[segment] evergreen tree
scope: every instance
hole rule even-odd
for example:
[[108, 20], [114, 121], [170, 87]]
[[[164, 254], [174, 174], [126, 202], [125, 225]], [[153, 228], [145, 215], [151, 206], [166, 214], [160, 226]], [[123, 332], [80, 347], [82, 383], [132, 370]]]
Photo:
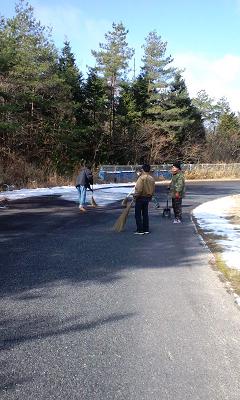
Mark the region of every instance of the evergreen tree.
[[122, 81], [121, 86], [120, 94], [116, 110], [117, 120], [117, 124], [116, 128], [118, 140], [117, 142], [115, 156], [119, 163], [129, 163], [131, 159], [135, 161], [136, 157], [137, 137], [139, 125], [141, 117], [141, 111], [137, 107], [133, 89], [131, 82], [127, 81]]
[[157, 97], [160, 90], [168, 87], [169, 82], [172, 78], [174, 73], [174, 69], [168, 65], [173, 62], [172, 56], [166, 56], [167, 46], [167, 42], [163, 42], [161, 38], [156, 31], [151, 31], [145, 39], [145, 44], [142, 46], [144, 50], [144, 55], [142, 59], [143, 63], [142, 70], [148, 81], [148, 92], [150, 95], [150, 100], [154, 101]]
[[136, 109], [141, 113], [141, 117], [144, 118], [146, 117], [146, 112], [147, 114], [149, 96], [148, 91], [148, 86], [149, 82], [145, 75], [141, 73], [133, 83], [132, 88], [134, 98], [136, 106]]
[[[85, 110], [87, 121], [87, 137], [86, 135], [88, 149], [87, 153], [90, 160], [95, 163], [103, 162], [107, 162], [107, 156], [109, 148], [109, 132], [105, 128], [105, 122], [108, 116], [108, 99], [106, 93], [106, 87], [104, 79], [98, 76], [95, 69], [89, 69], [88, 75], [84, 90], [85, 90]], [[88, 145], [91, 143], [91, 146]]]
[[240, 134], [240, 123], [239, 118], [234, 114], [236, 113], [232, 112], [228, 109], [229, 110], [225, 112], [220, 116], [218, 125], [216, 131], [216, 133], [224, 136], [229, 136], [229, 135], [237, 133], [239, 136]]
[[192, 100], [193, 103], [197, 109], [198, 109], [202, 116], [206, 130], [210, 132], [212, 131], [216, 128], [221, 111], [221, 109], [220, 104], [216, 105], [214, 102], [214, 99], [209, 96], [205, 90], [202, 90], [197, 93], [197, 97], [193, 99]]
[[78, 103], [83, 101], [83, 92], [82, 88], [83, 82], [83, 77], [76, 65], [75, 57], [71, 50], [70, 42], [65, 40], [61, 55], [59, 59], [59, 75], [65, 82], [70, 87], [73, 100]]
[[125, 28], [122, 23], [113, 23], [112, 26], [113, 30], [108, 32], [105, 36], [106, 43], [99, 43], [100, 51], [92, 51], [92, 55], [96, 58], [96, 69], [104, 78], [109, 89], [110, 114], [109, 123], [109, 128], [110, 134], [113, 138], [114, 142], [115, 126], [115, 119], [116, 101], [118, 94], [120, 78], [128, 71], [128, 63], [134, 53], [133, 49], [129, 48], [126, 39], [128, 31]]
[[96, 69], [90, 69], [88, 75], [87, 80], [84, 87], [85, 95], [85, 106], [88, 116], [89, 123], [93, 123], [94, 124], [98, 122], [104, 122], [106, 117], [106, 110], [108, 105], [108, 101], [106, 93], [106, 88], [104, 80], [97, 75]]
[[240, 122], [238, 117], [230, 110], [222, 113], [219, 119], [218, 125], [214, 133], [209, 134], [207, 138], [207, 149], [206, 153], [208, 158], [213, 162], [239, 162], [240, 158]]
[[16, 5], [16, 15], [12, 18], [5, 21], [1, 25], [1, 35], [6, 45], [11, 41], [11, 52], [15, 55], [1, 82], [1, 89], [5, 94], [8, 105], [12, 107], [11, 113], [3, 113], [3, 120], [13, 121], [14, 130], [7, 130], [7, 144], [9, 148], [9, 152], [14, 151], [26, 158], [30, 162], [41, 163], [43, 159], [48, 159], [50, 163], [60, 164], [60, 155], [63, 151], [58, 135], [61, 131], [61, 124], [70, 116], [72, 112], [68, 102], [69, 98], [69, 91], [67, 85], [58, 77], [57, 52], [51, 40], [49, 31], [34, 18], [33, 9], [26, 1], [22, 0]]
[[201, 140], [205, 138], [205, 133], [204, 128], [202, 122], [201, 115], [196, 108], [192, 104], [187, 89], [185, 82], [180, 73], [179, 72], [175, 74], [175, 78], [171, 85], [169, 93], [166, 96], [166, 101], [164, 105], [164, 111], [162, 114], [162, 126], [166, 131], [170, 133], [174, 133], [174, 139], [177, 146], [181, 145], [185, 142], [191, 140], [196, 141]]

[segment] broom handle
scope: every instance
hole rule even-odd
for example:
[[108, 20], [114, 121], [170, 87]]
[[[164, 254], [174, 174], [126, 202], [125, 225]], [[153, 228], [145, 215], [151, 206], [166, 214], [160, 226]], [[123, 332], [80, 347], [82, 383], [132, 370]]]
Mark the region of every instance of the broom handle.
[[135, 186], [128, 194], [126, 197], [128, 198], [129, 197], [134, 193], [135, 190]]
[[168, 209], [169, 196], [169, 192], [167, 192], [167, 207]]

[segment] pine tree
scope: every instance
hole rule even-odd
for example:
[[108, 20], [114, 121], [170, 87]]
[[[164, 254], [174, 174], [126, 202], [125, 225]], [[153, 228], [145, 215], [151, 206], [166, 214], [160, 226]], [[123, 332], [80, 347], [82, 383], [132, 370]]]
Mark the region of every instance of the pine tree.
[[216, 128], [220, 114], [221, 114], [221, 108], [219, 104], [217, 105], [215, 104], [214, 99], [209, 96], [205, 90], [202, 90], [197, 93], [197, 97], [193, 99], [192, 100], [193, 105], [198, 109], [202, 116], [204, 124], [207, 130], [207, 131], [211, 132], [212, 131]]
[[70, 42], [65, 40], [61, 55], [59, 59], [59, 75], [70, 88], [73, 100], [76, 102], [83, 102], [83, 91], [82, 87], [83, 83], [83, 76], [77, 67], [74, 55], [71, 50]]
[[[200, 114], [197, 110], [192, 104], [187, 89], [186, 85], [184, 80], [179, 72], [177, 72], [174, 80], [171, 85], [169, 93], [166, 96], [166, 101], [164, 105], [164, 111], [162, 114], [162, 126], [166, 131], [170, 133], [174, 133], [174, 139], [177, 145], [181, 145], [185, 142], [189, 140], [193, 140], [204, 139], [205, 133]], [[193, 127], [194, 125], [194, 129], [190, 129]]]
[[232, 113], [230, 109], [227, 109], [229, 110], [225, 112], [220, 116], [218, 125], [216, 131], [218, 134], [229, 137], [229, 135], [237, 133], [239, 136], [240, 134], [240, 123], [239, 119], [233, 111]]
[[[86, 139], [87, 137], [87, 145], [88, 149], [86, 153], [88, 154], [88, 159], [95, 163], [103, 162], [107, 162], [107, 158], [109, 142], [109, 134], [104, 127], [108, 116], [107, 110], [108, 106], [108, 99], [106, 93], [106, 87], [104, 79], [98, 76], [95, 69], [89, 69], [87, 80], [84, 87], [85, 93], [85, 108], [87, 127], [88, 125]], [[88, 145], [91, 143], [91, 146]]]
[[119, 83], [121, 78], [128, 70], [128, 63], [134, 53], [133, 49], [129, 48], [126, 39], [128, 31], [125, 28], [122, 23], [113, 23], [112, 26], [113, 30], [108, 32], [105, 36], [106, 43], [99, 43], [100, 51], [92, 51], [92, 55], [96, 58], [96, 69], [104, 78], [109, 89], [110, 114], [109, 119], [109, 130], [114, 142], [115, 138], [115, 122], [116, 100], [119, 93]]
[[148, 93], [151, 95], [150, 100], [155, 100], [156, 96], [155, 95], [159, 93], [160, 90], [168, 87], [169, 82], [172, 78], [174, 73], [174, 69], [169, 66], [173, 60], [171, 56], [166, 56], [167, 46], [167, 42], [163, 42], [161, 38], [156, 31], [151, 31], [145, 39], [145, 44], [142, 46], [144, 50], [144, 55], [142, 59], [143, 63], [142, 69], [143, 73], [147, 78], [148, 82]]
[[148, 80], [144, 74], [140, 74], [137, 78], [133, 83], [132, 88], [133, 95], [136, 105], [136, 109], [141, 113], [141, 117], [145, 119], [148, 107], [149, 96], [148, 89]]

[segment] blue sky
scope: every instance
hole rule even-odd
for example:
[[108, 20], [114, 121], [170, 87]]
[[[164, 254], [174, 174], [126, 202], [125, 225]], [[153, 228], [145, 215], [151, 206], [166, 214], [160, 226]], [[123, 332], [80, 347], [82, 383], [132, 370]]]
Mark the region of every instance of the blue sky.
[[[140, 65], [144, 40], [150, 31], [155, 30], [167, 44], [167, 54], [173, 56], [175, 65], [181, 68], [185, 68], [184, 76], [191, 96], [195, 95], [198, 90], [205, 89], [209, 95], [217, 100], [224, 95], [234, 111], [240, 111], [240, 47], [239, 43], [240, 31], [240, 0], [137, 0], [123, 0], [119, 1], [109, 0], [29, 0], [35, 10], [35, 15], [43, 24], [52, 26], [52, 30], [54, 41], [57, 47], [61, 48], [65, 37], [69, 40], [77, 60], [78, 65], [82, 71], [86, 71], [86, 64], [93, 66], [94, 60], [91, 55], [91, 49], [98, 49], [99, 42], [104, 42], [104, 34], [111, 29], [112, 22], [123, 22], [124, 26], [129, 30], [128, 39], [129, 46], [134, 48], [136, 52], [136, 66]], [[15, 0], [0, 0], [0, 13], [6, 17], [11, 17], [14, 13]]]

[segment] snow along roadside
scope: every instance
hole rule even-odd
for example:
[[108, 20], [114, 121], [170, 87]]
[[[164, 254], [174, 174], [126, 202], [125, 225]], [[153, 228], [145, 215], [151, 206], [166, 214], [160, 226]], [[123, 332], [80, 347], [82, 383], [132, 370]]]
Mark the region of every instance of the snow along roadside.
[[[240, 273], [240, 195], [234, 195], [221, 198], [202, 204], [193, 210], [193, 215], [197, 221], [198, 225], [202, 231], [213, 239], [220, 251], [221, 258], [229, 269], [234, 269]], [[240, 306], [240, 297], [236, 297], [236, 303]]]
[[[55, 195], [61, 196], [65, 200], [78, 202], [79, 197], [78, 192], [74, 186], [61, 186], [59, 187], [45, 188], [27, 189], [23, 189], [0, 192], [0, 197], [6, 198], [10, 201], [30, 197], [40, 196]], [[118, 200], [121, 200], [129, 194], [135, 184], [136, 183], [126, 183], [124, 184], [99, 184], [93, 186], [94, 192], [94, 198], [99, 206], [105, 206], [114, 202]], [[87, 191], [87, 200], [91, 201], [89, 200], [93, 192]]]

